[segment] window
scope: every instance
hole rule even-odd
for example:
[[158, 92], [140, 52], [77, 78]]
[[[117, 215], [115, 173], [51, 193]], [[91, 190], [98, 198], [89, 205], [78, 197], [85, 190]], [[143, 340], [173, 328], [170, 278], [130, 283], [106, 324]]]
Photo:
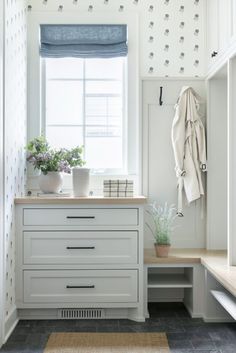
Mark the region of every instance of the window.
[[[28, 20], [28, 82], [28, 140], [45, 133], [55, 146], [65, 146], [69, 147], [73, 144], [84, 144], [86, 164], [96, 173], [100, 175], [116, 175], [120, 178], [131, 176], [139, 177], [142, 147], [141, 148], [140, 90], [139, 67], [139, 39], [138, 16], [115, 12], [103, 14], [97, 19], [89, 15], [72, 12], [64, 12], [62, 17], [60, 12], [31, 13]], [[63, 29], [63, 39], [68, 27], [91, 26], [111, 27], [111, 18], [113, 26], [124, 29], [119, 32], [122, 38], [117, 41], [118, 46], [108, 46], [103, 56], [96, 55], [98, 47], [92, 47], [92, 53], [95, 49], [96, 58], [86, 57], [88, 46], [80, 46], [80, 42], [74, 42], [74, 38], [69, 46], [52, 29], [58, 30]], [[34, 183], [35, 174], [33, 170], [28, 169], [28, 181]], [[66, 187], [70, 188], [70, 178], [65, 178]], [[82, 51], [83, 57], [78, 57], [78, 51]], [[67, 55], [68, 50], [72, 50], [72, 56]], [[115, 54], [112, 58], [109, 49]], [[65, 56], [60, 56], [61, 49]], [[101, 48], [104, 52], [104, 42]], [[101, 179], [95, 177], [94, 181]], [[95, 149], [96, 154], [91, 153]], [[135, 184], [139, 186], [139, 181]], [[104, 59], [95, 59], [100, 57]]]
[[87, 166], [100, 172], [113, 172], [122, 173], [126, 172], [127, 158], [127, 139], [126, 132], [127, 128], [126, 109], [126, 57], [121, 57], [105, 59], [94, 58], [90, 59], [72, 58], [42, 58], [42, 83], [44, 99], [42, 101], [42, 115], [44, 119], [44, 132], [50, 144], [55, 147], [62, 147], [69, 148], [78, 145], [84, 145], [84, 157]]

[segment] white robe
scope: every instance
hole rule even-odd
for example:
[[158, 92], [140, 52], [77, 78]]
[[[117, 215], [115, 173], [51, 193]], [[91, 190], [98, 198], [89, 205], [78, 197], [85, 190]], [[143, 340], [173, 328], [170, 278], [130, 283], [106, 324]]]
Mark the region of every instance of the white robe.
[[178, 181], [178, 214], [183, 217], [182, 204], [182, 194], [184, 190], [188, 203], [190, 203], [200, 198], [204, 193], [202, 178], [202, 171], [206, 171], [206, 144], [204, 127], [199, 114], [199, 101], [200, 97], [194, 91], [191, 87], [183, 87], [179, 97], [175, 108], [176, 110], [172, 126], [172, 141], [176, 167], [175, 165], [176, 174]]

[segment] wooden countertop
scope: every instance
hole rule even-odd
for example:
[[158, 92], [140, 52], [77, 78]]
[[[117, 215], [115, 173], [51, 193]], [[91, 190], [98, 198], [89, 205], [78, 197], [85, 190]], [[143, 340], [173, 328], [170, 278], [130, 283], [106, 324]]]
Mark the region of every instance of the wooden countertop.
[[193, 249], [171, 249], [169, 258], [158, 258], [156, 257], [154, 249], [145, 249], [144, 254], [144, 263], [149, 265], [154, 264], [186, 264], [193, 263], [191, 264], [199, 263], [203, 265], [216, 279], [220, 283], [231, 293], [236, 297], [236, 266], [228, 266], [227, 261], [227, 252], [219, 250]]
[[147, 198], [144, 196], [125, 197], [125, 198], [121, 197], [117, 198], [111, 197], [104, 197], [100, 196], [98, 197], [62, 197], [43, 197], [29, 196], [27, 197], [15, 198], [15, 204], [70, 204], [115, 204], [113, 205], [120, 204], [143, 204], [147, 202]]

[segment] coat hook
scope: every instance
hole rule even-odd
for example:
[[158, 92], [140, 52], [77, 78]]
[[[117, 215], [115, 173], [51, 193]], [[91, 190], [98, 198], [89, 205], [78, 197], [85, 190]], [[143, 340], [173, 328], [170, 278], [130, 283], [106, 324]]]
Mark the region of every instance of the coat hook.
[[163, 88], [161, 85], [160, 90], [159, 103], [160, 107], [161, 106], [163, 105], [162, 94], [163, 96]]

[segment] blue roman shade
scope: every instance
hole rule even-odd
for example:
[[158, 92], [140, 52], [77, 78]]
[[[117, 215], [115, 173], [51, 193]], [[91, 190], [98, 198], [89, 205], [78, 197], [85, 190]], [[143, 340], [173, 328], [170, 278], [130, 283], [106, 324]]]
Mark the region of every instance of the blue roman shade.
[[127, 25], [122, 25], [63, 25], [40, 25], [41, 40], [40, 53], [41, 57], [52, 58], [74, 57], [81, 58], [109, 58], [126, 56], [128, 52], [127, 39]]

